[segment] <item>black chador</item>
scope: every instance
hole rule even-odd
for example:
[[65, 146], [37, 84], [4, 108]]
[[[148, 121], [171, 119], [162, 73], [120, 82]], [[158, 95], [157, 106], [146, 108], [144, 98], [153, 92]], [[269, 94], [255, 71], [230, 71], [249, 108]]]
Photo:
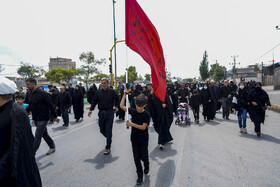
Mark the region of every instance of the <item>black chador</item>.
[[[155, 131], [159, 134], [158, 139], [158, 144], [160, 145], [164, 145], [169, 142], [173, 140], [173, 139], [170, 132], [170, 128], [173, 121], [173, 106], [170, 98], [168, 94], [167, 93], [164, 103], [159, 100], [156, 96], [154, 96], [153, 109], [155, 118], [154, 125]], [[163, 109], [163, 104], [166, 104], [166, 107], [164, 108]]]
[[83, 118], [84, 111], [83, 107], [84, 109], [84, 99], [83, 95], [84, 96], [82, 91], [80, 87], [78, 86], [76, 86], [74, 91], [73, 98], [73, 106], [75, 119], [78, 120], [81, 118]]

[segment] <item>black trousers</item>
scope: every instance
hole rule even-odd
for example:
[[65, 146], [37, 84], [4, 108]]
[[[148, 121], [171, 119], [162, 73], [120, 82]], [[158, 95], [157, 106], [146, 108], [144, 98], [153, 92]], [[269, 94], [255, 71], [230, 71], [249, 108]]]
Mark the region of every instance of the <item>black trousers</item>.
[[260, 133], [261, 131], [261, 123], [257, 122], [254, 122], [255, 128], [256, 129], [254, 129], [256, 133]]
[[109, 149], [111, 148], [112, 138], [112, 132], [114, 116], [114, 113], [113, 108], [112, 110], [104, 111], [99, 111], [98, 115], [99, 117], [99, 125], [101, 134], [105, 137], [106, 137], [106, 145], [105, 149]]
[[35, 154], [38, 149], [41, 143], [41, 142], [42, 136], [43, 138], [50, 148], [55, 148], [55, 144], [51, 137], [50, 137], [48, 133], [47, 128], [48, 121], [34, 121], [36, 128], [35, 134], [35, 138], [33, 143], [33, 147]]
[[143, 178], [143, 171], [141, 161], [142, 160], [144, 164], [144, 168], [147, 169], [149, 168], [148, 148], [148, 144], [141, 144], [133, 142], [132, 143], [133, 155], [136, 168], [136, 173], [137, 171], [138, 178]]
[[195, 120], [199, 120], [199, 106], [196, 106], [192, 108], [193, 110], [193, 112]]

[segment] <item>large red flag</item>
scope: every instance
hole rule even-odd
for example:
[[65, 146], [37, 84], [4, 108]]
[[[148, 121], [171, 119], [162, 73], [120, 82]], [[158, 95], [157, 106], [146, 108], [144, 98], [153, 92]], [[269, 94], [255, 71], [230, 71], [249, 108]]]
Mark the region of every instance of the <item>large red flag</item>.
[[156, 29], [145, 13], [137, 2], [136, 0], [126, 0], [126, 20], [125, 22], [126, 26], [125, 30], [126, 32], [126, 36], [125, 38], [127, 46], [140, 55], [151, 67], [151, 74], [155, 95], [163, 102], [165, 101], [166, 91], [166, 80], [165, 63], [162, 46], [161, 45], [159, 36]]

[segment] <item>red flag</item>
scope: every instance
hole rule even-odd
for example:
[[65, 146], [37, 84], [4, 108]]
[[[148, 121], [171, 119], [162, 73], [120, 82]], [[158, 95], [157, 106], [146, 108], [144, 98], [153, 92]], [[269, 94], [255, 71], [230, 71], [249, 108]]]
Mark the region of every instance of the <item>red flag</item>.
[[126, 0], [126, 29], [125, 27], [126, 34], [126, 38], [125, 38], [127, 46], [140, 55], [151, 67], [151, 74], [155, 95], [163, 102], [165, 101], [166, 91], [166, 80], [165, 63], [162, 46], [161, 45], [159, 36], [156, 29], [145, 13], [137, 2], [136, 0]]

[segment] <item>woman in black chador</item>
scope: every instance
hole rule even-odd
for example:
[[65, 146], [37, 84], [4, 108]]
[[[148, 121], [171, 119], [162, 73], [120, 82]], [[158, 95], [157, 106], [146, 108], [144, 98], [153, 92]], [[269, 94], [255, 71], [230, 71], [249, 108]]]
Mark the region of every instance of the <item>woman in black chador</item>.
[[166, 95], [165, 102], [161, 102], [154, 94], [153, 107], [153, 109], [155, 117], [154, 125], [155, 131], [159, 134], [158, 139], [159, 148], [162, 150], [164, 149], [164, 145], [173, 140], [173, 139], [170, 132], [170, 128], [173, 121], [173, 106], [169, 94], [167, 93]]
[[76, 120], [77, 123], [80, 119], [83, 119], [84, 109], [84, 96], [82, 91], [80, 87], [77, 85], [75, 88], [73, 96], [73, 105], [74, 113], [74, 117]]

